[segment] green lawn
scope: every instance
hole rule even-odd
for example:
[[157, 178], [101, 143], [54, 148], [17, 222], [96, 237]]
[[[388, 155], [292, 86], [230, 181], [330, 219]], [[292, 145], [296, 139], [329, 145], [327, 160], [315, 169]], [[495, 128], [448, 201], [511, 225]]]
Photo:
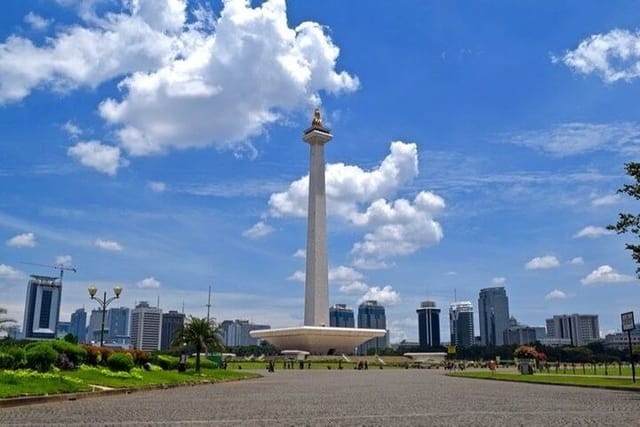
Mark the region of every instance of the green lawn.
[[216, 382], [259, 377], [256, 373], [228, 370], [202, 369], [200, 375], [191, 370], [184, 373], [158, 370], [146, 371], [138, 369], [134, 369], [131, 374], [123, 373], [113, 373], [105, 369], [83, 367], [77, 370], [42, 374], [24, 370], [14, 371], [0, 371], [0, 398], [65, 393], [84, 391], [91, 391], [96, 386], [100, 386], [112, 388], [144, 388], [161, 385], [170, 385], [196, 383], [205, 381]]
[[620, 378], [600, 376], [578, 375], [547, 374], [537, 373], [533, 375], [525, 375], [515, 372], [497, 372], [493, 373], [489, 371], [467, 371], [447, 374], [451, 376], [482, 379], [538, 383], [577, 386], [600, 387], [636, 390], [640, 391], [640, 380], [634, 384], [630, 378]]

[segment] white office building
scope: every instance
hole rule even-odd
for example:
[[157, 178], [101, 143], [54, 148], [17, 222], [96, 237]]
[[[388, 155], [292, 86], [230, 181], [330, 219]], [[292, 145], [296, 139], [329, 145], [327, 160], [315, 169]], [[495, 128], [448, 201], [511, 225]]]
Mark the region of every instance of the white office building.
[[161, 308], [150, 307], [148, 303], [143, 301], [138, 304], [131, 312], [131, 348], [148, 351], [160, 350], [161, 336], [162, 312]]

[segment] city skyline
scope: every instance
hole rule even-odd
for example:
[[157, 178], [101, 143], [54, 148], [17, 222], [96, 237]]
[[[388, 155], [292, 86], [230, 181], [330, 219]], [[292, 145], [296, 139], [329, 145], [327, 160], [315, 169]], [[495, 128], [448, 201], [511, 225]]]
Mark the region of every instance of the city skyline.
[[[619, 314], [640, 307], [635, 266], [624, 246], [633, 237], [612, 234], [603, 228], [616, 221], [618, 212], [635, 211], [633, 202], [615, 193], [627, 181], [622, 164], [637, 159], [640, 123], [633, 110], [640, 88], [635, 69], [640, 53], [623, 49], [639, 40], [635, 1], [621, 1], [615, 9], [595, 1], [535, 5], [500, 1], [490, 6], [467, 3], [444, 5], [412, 1], [393, 7], [381, 2], [361, 5], [332, 0], [319, 4], [273, 0], [264, 2], [99, 1], [9, 2], [0, 18], [0, 159], [0, 304], [22, 323], [28, 275], [57, 276], [57, 270], [27, 265], [64, 263], [78, 269], [64, 274], [60, 320], [69, 318], [76, 308], [94, 309], [86, 290], [89, 283], [109, 292], [117, 284], [123, 285], [122, 306], [160, 298], [162, 307], [205, 317], [208, 286], [212, 286], [212, 318], [247, 319], [277, 328], [302, 324], [308, 147], [299, 140], [315, 106], [336, 138], [326, 147], [329, 283], [329, 305], [377, 300], [384, 306], [392, 340], [417, 339], [416, 309], [427, 299], [445, 311], [453, 300], [477, 301], [480, 288], [503, 286], [508, 290], [510, 313], [524, 324], [540, 326], [553, 314], [599, 314], [600, 334], [621, 329]], [[440, 321], [441, 338], [450, 336], [447, 321]]]

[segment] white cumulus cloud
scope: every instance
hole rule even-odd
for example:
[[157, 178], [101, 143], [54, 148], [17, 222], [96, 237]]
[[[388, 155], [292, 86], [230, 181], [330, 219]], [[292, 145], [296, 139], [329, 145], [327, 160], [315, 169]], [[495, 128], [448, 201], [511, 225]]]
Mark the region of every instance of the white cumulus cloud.
[[[333, 216], [366, 233], [361, 241], [354, 244], [351, 252], [354, 258], [353, 264], [360, 268], [380, 268], [388, 265], [384, 259], [411, 254], [421, 248], [438, 243], [443, 237], [442, 226], [433, 218], [445, 208], [445, 202], [441, 197], [428, 191], [421, 191], [411, 200], [400, 198], [393, 200], [393, 196], [417, 176], [418, 157], [416, 144], [397, 141], [391, 144], [390, 153], [376, 168], [366, 171], [357, 166], [347, 165], [340, 163], [326, 165], [326, 187], [328, 215]], [[286, 191], [272, 194], [269, 201], [270, 210], [269, 214], [274, 217], [302, 217], [306, 215], [308, 195], [308, 175], [291, 183]]]
[[612, 83], [621, 80], [630, 81], [640, 76], [640, 32], [634, 32], [618, 29], [614, 29], [607, 33], [592, 35], [580, 43], [576, 49], [567, 52], [560, 58], [553, 58], [554, 62], [562, 62], [576, 72], [587, 75], [592, 74], [599, 75], [606, 83]]
[[566, 294], [566, 293], [561, 290], [557, 289], [554, 289], [545, 296], [545, 300], [558, 300], [565, 299], [567, 295]]
[[306, 279], [306, 276], [304, 271], [297, 270], [288, 277], [287, 280], [300, 282], [304, 283]]
[[357, 90], [358, 78], [336, 68], [339, 50], [322, 24], [308, 21], [289, 26], [285, 0], [267, 0], [256, 6], [246, 0], [224, 0], [221, 13], [214, 15], [202, 2], [182, 0], [115, 0], [103, 3], [101, 8], [77, 4], [83, 23], [61, 27], [44, 41], [37, 41], [18, 35], [10, 35], [0, 46], [0, 103], [19, 101], [35, 90], [71, 91], [81, 87], [94, 88], [106, 82], [118, 82], [119, 95], [103, 100], [98, 107], [100, 116], [112, 127], [120, 145], [130, 155], [139, 156], [163, 153], [171, 149], [212, 146], [255, 154], [249, 138], [262, 134], [271, 125], [320, 103], [320, 92], [335, 94]]
[[44, 18], [30, 11], [24, 18], [24, 22], [30, 25], [32, 29], [39, 31], [44, 30], [50, 25], [51, 21]]
[[154, 192], [159, 193], [166, 191], [167, 187], [165, 183], [156, 181], [152, 181], [148, 183], [148, 187]]
[[58, 265], [68, 266], [72, 265], [72, 256], [70, 255], [57, 255], [55, 259], [55, 264]]
[[162, 284], [152, 276], [150, 276], [136, 283], [137, 288], [147, 288], [152, 289], [159, 288]]
[[102, 249], [109, 251], [113, 251], [117, 252], [123, 250], [122, 246], [117, 242], [113, 241], [105, 240], [99, 238], [95, 240], [94, 245], [99, 248]]
[[569, 262], [569, 264], [574, 265], [584, 265], [584, 261], [582, 257], [573, 257]]
[[544, 269], [549, 269], [557, 267], [561, 264], [555, 256], [546, 255], [548, 256], [535, 257], [526, 263], [525, 269], [529, 270]]
[[20, 248], [29, 247], [35, 247], [37, 243], [35, 234], [31, 232], [23, 233], [15, 236], [11, 238], [6, 241], [6, 245], [12, 247]]
[[394, 290], [392, 286], [386, 286], [382, 287], [372, 287], [360, 298], [359, 303], [370, 300], [374, 300], [383, 305], [392, 305], [396, 304], [400, 301], [400, 297], [398, 293]]
[[4, 279], [11, 280], [21, 279], [25, 277], [25, 274], [11, 266], [4, 264], [0, 264], [0, 279]]
[[621, 274], [615, 271], [611, 266], [607, 265], [602, 265], [585, 277], [586, 278], [581, 279], [581, 283], [586, 286], [593, 285], [611, 283], [625, 283], [633, 281], [634, 277], [627, 275]]
[[252, 239], [258, 239], [266, 236], [274, 231], [273, 227], [267, 224], [262, 221], [255, 224], [250, 228], [246, 230], [242, 233], [243, 236]]
[[350, 267], [344, 266], [340, 266], [336, 267], [329, 270], [328, 278], [330, 282], [340, 283], [351, 282], [362, 279], [363, 277], [362, 273]]
[[604, 227], [592, 226], [590, 225], [585, 227], [576, 233], [573, 237], [576, 238], [580, 238], [584, 237], [591, 238], [595, 238], [616, 233], [612, 230], [608, 230]]
[[98, 141], [92, 140], [93, 141], [79, 142], [73, 146], [68, 148], [67, 152], [69, 156], [73, 157], [85, 166], [93, 168], [100, 172], [110, 175], [115, 175], [119, 167], [126, 165], [126, 161], [120, 157], [120, 148], [102, 144]]
[[298, 249], [293, 255], [293, 257], [300, 258], [306, 259], [306, 250], [304, 249]]
[[502, 286], [506, 284], [506, 278], [504, 277], [494, 277], [491, 281], [491, 285], [496, 286]]

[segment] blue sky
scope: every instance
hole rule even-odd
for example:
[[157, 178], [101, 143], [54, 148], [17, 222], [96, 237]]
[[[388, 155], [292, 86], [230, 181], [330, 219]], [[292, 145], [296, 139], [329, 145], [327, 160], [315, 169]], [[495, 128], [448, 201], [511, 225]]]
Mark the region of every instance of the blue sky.
[[208, 287], [213, 288], [212, 313], [218, 320], [241, 318], [278, 327], [302, 324], [305, 223], [308, 147], [300, 139], [318, 105], [335, 138], [326, 146], [329, 229], [330, 301], [355, 307], [364, 299], [379, 299], [386, 307], [392, 342], [417, 338], [417, 308], [421, 300], [432, 299], [443, 309], [442, 330], [448, 336], [446, 312], [455, 295], [476, 305], [479, 288], [495, 285], [506, 286], [512, 315], [525, 324], [540, 325], [554, 313], [599, 313], [602, 333], [619, 329], [619, 314], [640, 306], [635, 267], [623, 244], [632, 237], [607, 234], [603, 227], [616, 220], [618, 211], [634, 211], [634, 204], [614, 192], [626, 182], [623, 163], [637, 160], [640, 127], [635, 106], [640, 95], [640, 39], [636, 1], [602, 2], [475, 1], [433, 2], [256, 1], [118, 0], [10, 0], [0, 19], [0, 305], [21, 322], [28, 274], [56, 274], [55, 270], [24, 264], [68, 262], [79, 270], [65, 276], [61, 319], [79, 307], [93, 308], [85, 287], [94, 282], [101, 290], [123, 284], [122, 306], [159, 298], [161, 307], [204, 316]]

